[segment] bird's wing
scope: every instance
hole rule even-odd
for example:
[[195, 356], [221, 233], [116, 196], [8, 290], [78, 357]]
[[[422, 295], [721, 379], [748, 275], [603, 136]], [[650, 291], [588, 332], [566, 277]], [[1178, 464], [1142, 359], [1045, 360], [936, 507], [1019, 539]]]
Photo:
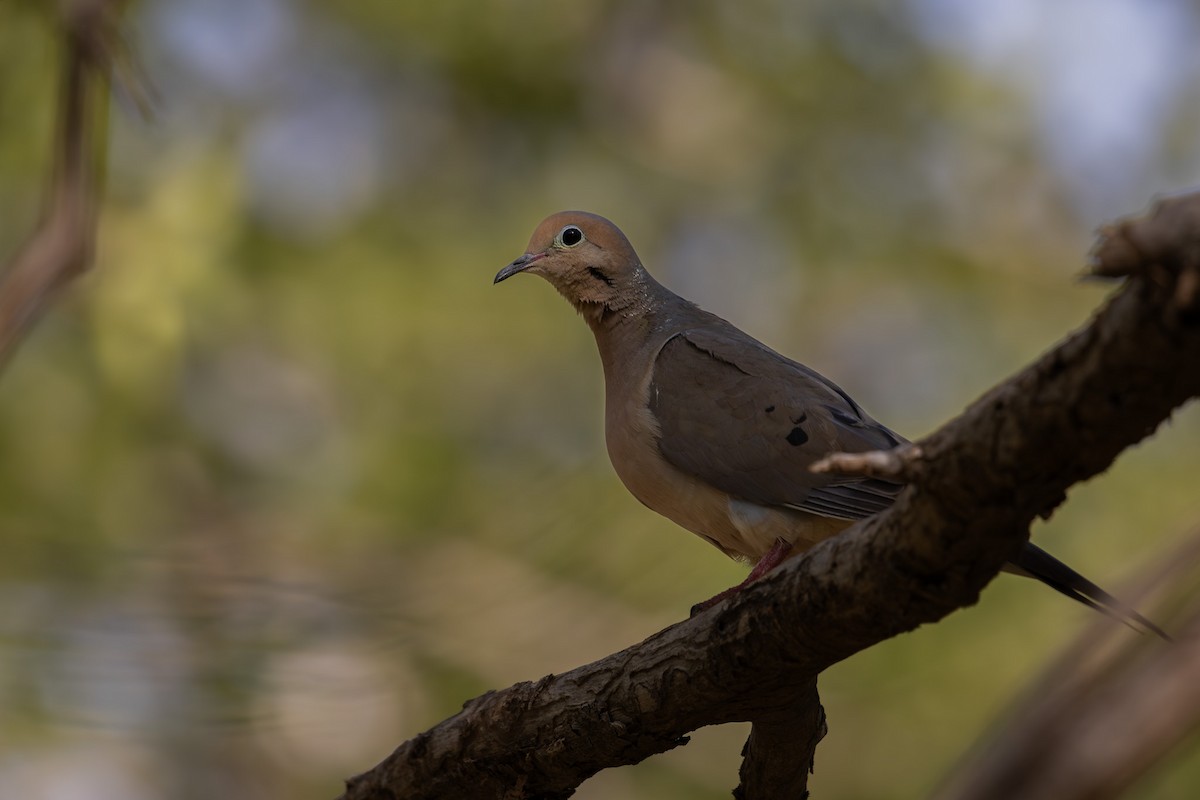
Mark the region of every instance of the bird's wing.
[[701, 327], [677, 332], [661, 348], [654, 363], [648, 405], [660, 428], [659, 449], [665, 459], [677, 468], [733, 496], [763, 505], [786, 506], [828, 517], [851, 520], [868, 516], [888, 507], [902, 486], [889, 481], [812, 474], [809, 465], [831, 453], [889, 449], [906, 441], [869, 417], [844, 391], [814, 371], [784, 357], [736, 329]]

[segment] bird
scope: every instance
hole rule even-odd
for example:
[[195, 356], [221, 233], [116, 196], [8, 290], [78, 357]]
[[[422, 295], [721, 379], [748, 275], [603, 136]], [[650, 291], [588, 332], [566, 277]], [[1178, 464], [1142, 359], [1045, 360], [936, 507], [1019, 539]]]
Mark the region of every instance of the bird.
[[[615, 472], [628, 491], [643, 504], [704, 539], [729, 556], [755, 565], [745, 581], [694, 607], [693, 615], [732, 595], [782, 563], [861, 520], [889, 508], [905, 484], [884, 478], [813, 473], [809, 467], [831, 453], [890, 450], [909, 441], [872, 418], [847, 392], [816, 371], [773, 350], [724, 319], [675, 294], [649, 274], [622, 230], [606, 218], [580, 210], [552, 213], [535, 228], [524, 253], [495, 274], [496, 285], [523, 272], [543, 277], [578, 311], [594, 335], [605, 377], [605, 444]], [[1033, 577], [1076, 601], [1169, 639], [1157, 626], [1042, 549], [1027, 541], [1005, 567], [1008, 571]]]

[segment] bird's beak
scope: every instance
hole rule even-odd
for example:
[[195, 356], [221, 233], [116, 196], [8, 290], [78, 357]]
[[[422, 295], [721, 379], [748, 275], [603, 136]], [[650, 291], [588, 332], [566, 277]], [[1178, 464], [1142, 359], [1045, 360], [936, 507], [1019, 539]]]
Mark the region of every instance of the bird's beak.
[[525, 253], [500, 271], [494, 278], [494, 284], [501, 282], [514, 275], [525, 270], [537, 261], [545, 257], [546, 253]]

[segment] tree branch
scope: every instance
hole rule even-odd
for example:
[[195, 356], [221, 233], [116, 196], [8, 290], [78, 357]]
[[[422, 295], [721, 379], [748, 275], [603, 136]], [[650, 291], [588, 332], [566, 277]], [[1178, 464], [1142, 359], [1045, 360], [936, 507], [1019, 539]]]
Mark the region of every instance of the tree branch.
[[807, 798], [807, 779], [813, 768], [816, 747], [827, 732], [824, 711], [820, 703], [815, 679], [797, 695], [794, 703], [777, 709], [775, 714], [761, 716], [754, 720], [751, 733], [742, 752], [744, 760], [738, 776], [741, 782], [734, 794], [735, 800], [749, 800], [753, 798]]
[[905, 444], [890, 450], [853, 453], [832, 453], [812, 464], [809, 468], [811, 472], [819, 474], [825, 473], [894, 479], [908, 482], [916, 479], [923, 453], [917, 445]]
[[[1096, 255], [1096, 264], [1112, 266], [1118, 252], [1127, 281], [1086, 325], [919, 444], [920, 460], [911, 466], [913, 481], [889, 510], [856, 525], [779, 568], [732, 599], [616, 654], [566, 673], [483, 695], [467, 703], [462, 712], [408, 741], [372, 770], [348, 781], [344, 798], [562, 798], [599, 769], [633, 763], [686, 742], [686, 733], [704, 725], [750, 720], [755, 723], [740, 791], [745, 799], [770, 796], [759, 781], [796, 743], [819, 740], [824, 718], [803, 701], [820, 671], [856, 652], [975, 602], [980, 592], [1027, 537], [1030, 522], [1056, 508], [1070, 486], [1104, 471], [1121, 450], [1149, 435], [1176, 407], [1200, 392], [1200, 316], [1188, 288], [1200, 251], [1199, 194], [1162, 203], [1148, 217], [1111, 228]], [[779, 708], [808, 709], [791, 738], [779, 736]], [[793, 774], [781, 780], [802, 791]]]
[[1141, 581], [1144, 591], [1129, 591], [1132, 598], [1152, 587], [1159, 594], [1168, 594], [1184, 612], [1174, 627], [1181, 633], [1174, 647], [1159, 647], [1150, 639], [1124, 636], [1119, 629], [1098, 619], [1059, 656], [1008, 714], [1006, 724], [979, 744], [936, 794], [942, 800], [995, 800], [1018, 797], [1028, 800], [1078, 800], [1119, 796], [1139, 776], [1197, 728], [1200, 710], [1200, 590], [1200, 533], [1198, 529], [1163, 556]]
[[52, 178], [46, 206], [39, 227], [11, 259], [0, 281], [0, 365], [5, 364], [22, 337], [34, 324], [59, 290], [91, 265], [93, 259], [104, 139], [103, 128], [97, 121], [104, 118], [108, 74], [119, 9], [124, 3], [119, 0], [77, 0], [64, 4], [60, 15], [65, 40]]

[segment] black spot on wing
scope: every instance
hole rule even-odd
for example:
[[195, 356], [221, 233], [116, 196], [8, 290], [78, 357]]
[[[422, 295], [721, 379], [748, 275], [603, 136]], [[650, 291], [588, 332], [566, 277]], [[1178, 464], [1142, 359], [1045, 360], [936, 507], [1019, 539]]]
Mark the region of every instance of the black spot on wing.
[[785, 438], [790, 445], [795, 446], [799, 446], [807, 442], [809, 438], [807, 433], [798, 425], [793, 428]]

